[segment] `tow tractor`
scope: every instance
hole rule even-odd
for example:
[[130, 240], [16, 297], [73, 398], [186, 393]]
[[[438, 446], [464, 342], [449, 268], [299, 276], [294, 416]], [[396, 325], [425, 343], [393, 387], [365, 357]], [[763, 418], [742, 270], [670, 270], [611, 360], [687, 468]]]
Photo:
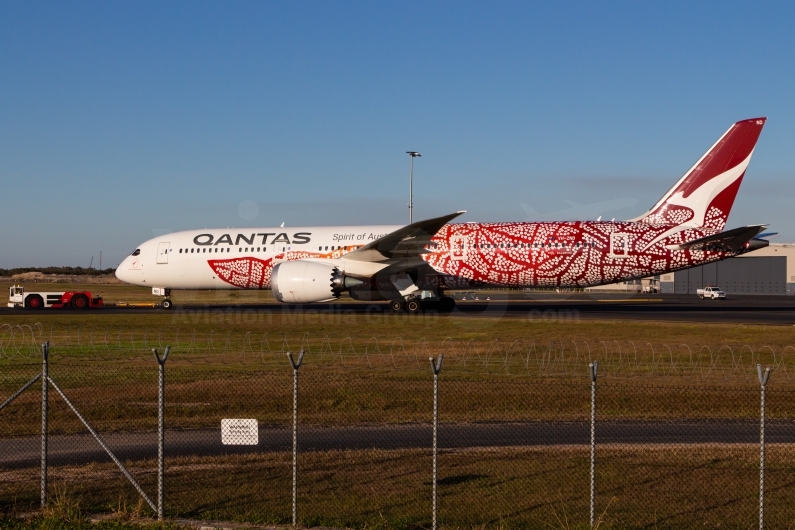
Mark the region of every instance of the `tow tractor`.
[[100, 307], [104, 306], [102, 296], [93, 297], [91, 292], [85, 291], [51, 292], [25, 292], [24, 287], [20, 285], [14, 285], [9, 288], [9, 298], [8, 307], [23, 307], [27, 309], [54, 308], [65, 308], [84, 309]]

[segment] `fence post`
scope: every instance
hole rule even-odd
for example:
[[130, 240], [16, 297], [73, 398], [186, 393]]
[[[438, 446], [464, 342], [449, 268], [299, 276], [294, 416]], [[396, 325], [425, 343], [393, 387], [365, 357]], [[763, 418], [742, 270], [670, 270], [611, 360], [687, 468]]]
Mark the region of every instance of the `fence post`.
[[158, 520], [163, 520], [164, 514], [164, 414], [165, 392], [165, 378], [164, 365], [170, 352], [170, 346], [167, 345], [162, 359], [158, 353], [156, 348], [151, 349], [158, 364], [158, 464], [158, 489], [157, 512]]
[[443, 354], [440, 354], [437, 363], [432, 356], [429, 359], [434, 376], [433, 403], [433, 464], [432, 495], [433, 499], [432, 506], [432, 530], [437, 530], [437, 446], [438, 424], [438, 377], [442, 367], [443, 358]]
[[595, 422], [596, 400], [596, 386], [598, 367], [598, 360], [589, 364], [589, 369], [591, 381], [591, 406], [590, 429], [590, 527], [593, 528], [595, 520]]
[[297, 524], [297, 430], [298, 408], [298, 370], [301, 366], [305, 351], [301, 348], [297, 362], [294, 360], [292, 352], [286, 352], [294, 373], [293, 384], [293, 429], [292, 433], [293, 447], [292, 484], [292, 524], [294, 528]]
[[41, 345], [42, 353], [42, 385], [41, 408], [42, 415], [41, 422], [41, 468], [40, 491], [40, 504], [42, 508], [46, 506], [47, 500], [47, 474], [48, 464], [47, 460], [48, 454], [48, 370], [49, 340]]
[[760, 472], [759, 495], [759, 529], [763, 530], [764, 526], [764, 477], [765, 455], [765, 389], [770, 373], [770, 369], [768, 366], [763, 373], [761, 364], [757, 364], [757, 369], [760, 385]]

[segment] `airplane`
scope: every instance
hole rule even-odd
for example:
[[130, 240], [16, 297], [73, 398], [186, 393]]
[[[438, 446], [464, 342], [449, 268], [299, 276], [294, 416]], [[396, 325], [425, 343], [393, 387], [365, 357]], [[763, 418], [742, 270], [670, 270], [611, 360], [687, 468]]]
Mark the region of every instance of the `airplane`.
[[736, 256], [768, 245], [768, 241], [758, 237], [767, 225], [754, 225], [723, 231], [766, 118], [736, 121], [648, 212], [627, 221], [593, 221], [452, 223], [463, 211], [404, 225], [299, 227], [191, 230], [163, 235], [144, 242], [116, 268], [116, 277], [129, 284], [152, 287], [152, 293], [163, 297], [161, 307], [172, 308], [171, 291], [182, 289], [271, 289], [276, 300], [285, 303], [308, 303], [333, 301], [346, 291], [354, 300], [389, 301], [392, 311], [414, 313], [430, 309], [450, 312], [456, 304], [444, 291], [488, 286], [511, 287], [590, 287], [667, 273]]

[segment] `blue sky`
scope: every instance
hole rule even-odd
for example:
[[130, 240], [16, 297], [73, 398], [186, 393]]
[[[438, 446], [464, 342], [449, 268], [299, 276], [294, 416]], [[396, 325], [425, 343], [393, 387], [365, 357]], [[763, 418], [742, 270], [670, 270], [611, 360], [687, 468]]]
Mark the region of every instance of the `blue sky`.
[[115, 266], [136, 244], [166, 231], [221, 226], [401, 223], [407, 219], [408, 149], [423, 153], [415, 165], [415, 220], [466, 208], [468, 221], [530, 220], [529, 211], [548, 219], [594, 213], [594, 203], [621, 206], [603, 215], [620, 219], [635, 216], [650, 207], [735, 120], [760, 116], [769, 117], [727, 227], [766, 222], [781, 233], [780, 241], [795, 241], [795, 220], [790, 213], [795, 192], [795, 31], [795, 4], [736, 2], [613, 2], [609, 3], [453, 2], [1, 2], [0, 6], [0, 267], [61, 265], [86, 266], [103, 251], [103, 266]]

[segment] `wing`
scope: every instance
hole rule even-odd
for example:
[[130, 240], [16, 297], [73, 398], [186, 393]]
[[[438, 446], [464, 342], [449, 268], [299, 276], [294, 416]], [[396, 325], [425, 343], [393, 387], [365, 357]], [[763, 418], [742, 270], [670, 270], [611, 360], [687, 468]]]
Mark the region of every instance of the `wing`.
[[381, 262], [393, 259], [405, 258], [418, 256], [426, 252], [425, 247], [430, 242], [432, 238], [445, 224], [466, 212], [461, 211], [431, 219], [416, 222], [401, 228], [344, 256], [346, 260], [373, 262]]
[[753, 225], [723, 232], [681, 244], [676, 246], [677, 249], [684, 250], [719, 250], [733, 252], [741, 250], [746, 243], [754, 238], [766, 228], [766, 225]]

